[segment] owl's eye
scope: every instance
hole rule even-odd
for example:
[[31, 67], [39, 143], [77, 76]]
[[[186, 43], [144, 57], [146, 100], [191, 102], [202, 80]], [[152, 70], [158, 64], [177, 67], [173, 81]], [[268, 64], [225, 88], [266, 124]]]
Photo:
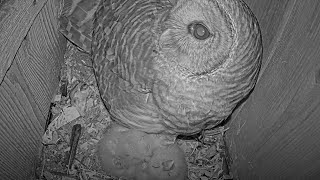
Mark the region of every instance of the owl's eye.
[[206, 26], [205, 26], [201, 23], [192, 23], [191, 25], [190, 23], [188, 30], [189, 28], [189, 31], [195, 38], [199, 40], [203, 40], [207, 39], [210, 35], [210, 33]]

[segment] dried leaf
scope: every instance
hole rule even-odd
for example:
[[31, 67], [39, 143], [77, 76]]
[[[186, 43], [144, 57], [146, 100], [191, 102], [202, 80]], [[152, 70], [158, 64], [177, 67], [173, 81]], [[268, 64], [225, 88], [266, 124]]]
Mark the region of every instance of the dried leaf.
[[43, 136], [42, 139], [43, 144], [54, 144], [58, 141], [53, 139], [53, 132], [54, 132], [63, 126], [80, 117], [80, 115], [76, 107], [65, 107], [60, 115], [53, 120], [48, 127], [47, 130]]

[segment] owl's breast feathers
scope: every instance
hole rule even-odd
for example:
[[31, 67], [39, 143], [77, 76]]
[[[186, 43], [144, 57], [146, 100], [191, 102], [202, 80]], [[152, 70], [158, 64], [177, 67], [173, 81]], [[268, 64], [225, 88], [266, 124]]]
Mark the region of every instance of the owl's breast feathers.
[[241, 0], [180, 0], [173, 4], [169, 1], [149, 0], [139, 0], [135, 1], [123, 0], [113, 1], [103, 0], [97, 11], [94, 24], [92, 50], [95, 70], [101, 95], [113, 119], [127, 126], [152, 133], [175, 133], [189, 134], [198, 132], [202, 129], [215, 126], [229, 116], [237, 103], [247, 95], [254, 86], [257, 78], [261, 62], [262, 46], [260, 31], [256, 19], [246, 5]]

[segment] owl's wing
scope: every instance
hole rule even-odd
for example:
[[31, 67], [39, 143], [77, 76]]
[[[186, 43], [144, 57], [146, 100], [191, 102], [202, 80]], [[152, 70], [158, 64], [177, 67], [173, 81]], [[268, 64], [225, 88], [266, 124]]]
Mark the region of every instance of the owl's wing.
[[59, 17], [59, 30], [67, 39], [73, 43], [82, 50], [90, 54], [91, 48], [92, 36], [94, 15], [101, 0], [63, 0], [61, 5], [62, 7]]

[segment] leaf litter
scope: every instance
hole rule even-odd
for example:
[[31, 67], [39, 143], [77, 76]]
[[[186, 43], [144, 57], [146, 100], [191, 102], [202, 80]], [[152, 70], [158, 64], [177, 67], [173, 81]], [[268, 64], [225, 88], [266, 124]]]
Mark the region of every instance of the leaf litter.
[[[50, 112], [48, 116], [46, 130], [42, 138], [42, 146], [36, 169], [36, 180], [116, 180], [117, 178], [107, 175], [102, 169], [96, 155], [96, 147], [106, 128], [110, 126], [111, 120], [109, 115], [101, 100], [92, 67], [92, 63], [89, 55], [80, 51], [72, 44], [68, 43], [67, 49], [65, 55], [65, 62], [62, 67], [60, 78], [60, 87], [52, 101]], [[194, 138], [187, 137], [177, 138], [177, 143], [185, 153], [185, 156], [188, 167], [188, 180], [214, 180], [233, 179], [228, 167], [228, 154], [224, 139], [225, 127], [220, 127], [215, 129], [205, 132]]]

